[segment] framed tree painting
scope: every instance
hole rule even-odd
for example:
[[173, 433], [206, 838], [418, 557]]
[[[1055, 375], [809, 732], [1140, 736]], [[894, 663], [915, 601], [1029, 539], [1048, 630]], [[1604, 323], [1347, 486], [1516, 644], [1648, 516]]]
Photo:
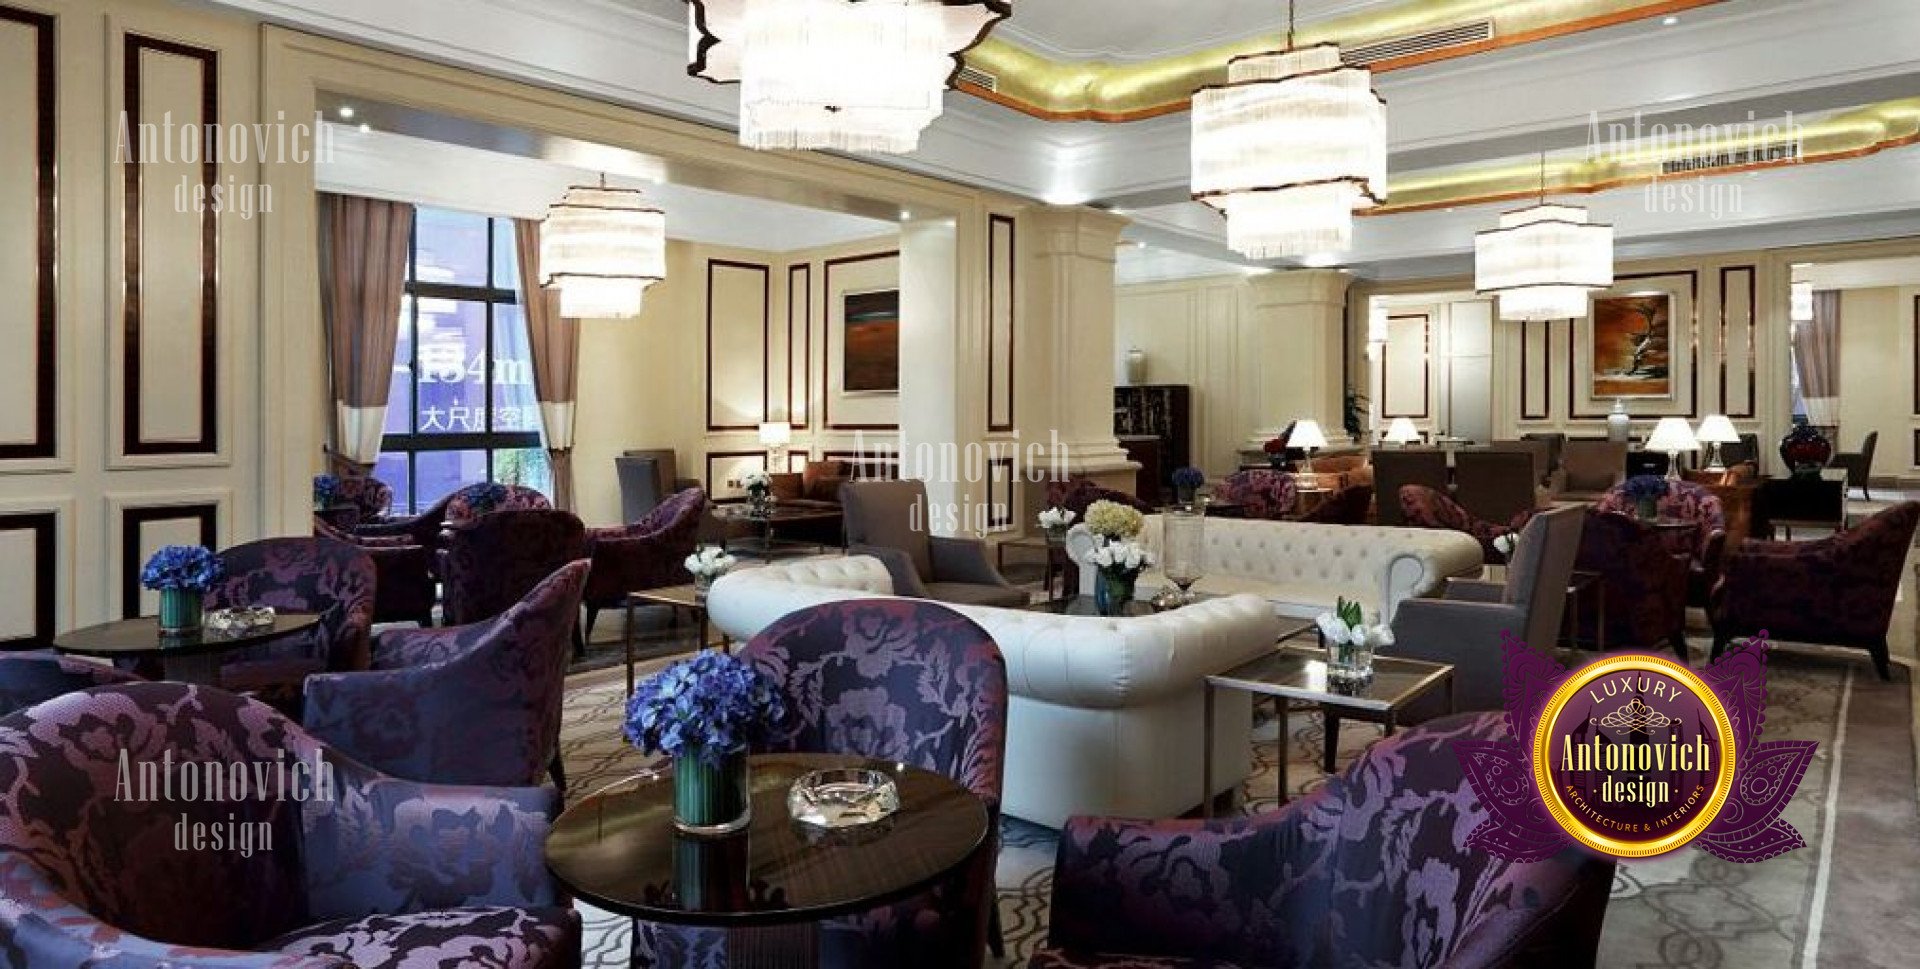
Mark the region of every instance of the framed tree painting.
[[900, 294], [897, 288], [877, 291], [848, 293], [844, 296], [843, 388], [846, 393], [897, 393], [900, 386]]
[[1594, 300], [1591, 316], [1588, 391], [1591, 399], [1619, 398], [1670, 399], [1674, 396], [1673, 367], [1673, 299], [1668, 293], [1600, 297]]

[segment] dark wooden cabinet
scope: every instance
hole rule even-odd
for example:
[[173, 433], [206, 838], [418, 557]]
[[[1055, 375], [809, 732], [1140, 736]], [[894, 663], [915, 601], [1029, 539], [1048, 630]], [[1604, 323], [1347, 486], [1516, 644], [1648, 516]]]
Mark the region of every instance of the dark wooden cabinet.
[[[1115, 435], [1123, 440], [1130, 438], [1154, 438], [1159, 440], [1157, 470], [1150, 479], [1158, 488], [1171, 490], [1171, 472], [1193, 464], [1191, 388], [1185, 385], [1148, 385], [1115, 387]], [[1154, 500], [1143, 490], [1142, 498]]]

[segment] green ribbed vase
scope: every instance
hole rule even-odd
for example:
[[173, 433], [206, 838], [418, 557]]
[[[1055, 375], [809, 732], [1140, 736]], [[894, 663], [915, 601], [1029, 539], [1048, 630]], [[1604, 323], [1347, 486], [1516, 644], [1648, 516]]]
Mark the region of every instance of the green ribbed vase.
[[748, 756], [742, 748], [724, 756], [716, 767], [695, 756], [676, 757], [674, 768], [675, 825], [682, 832], [699, 837], [720, 837], [743, 830], [751, 819], [748, 780]]
[[202, 626], [203, 604], [203, 592], [185, 589], [166, 589], [159, 592], [159, 617], [158, 624], [162, 633], [175, 635], [198, 632]]

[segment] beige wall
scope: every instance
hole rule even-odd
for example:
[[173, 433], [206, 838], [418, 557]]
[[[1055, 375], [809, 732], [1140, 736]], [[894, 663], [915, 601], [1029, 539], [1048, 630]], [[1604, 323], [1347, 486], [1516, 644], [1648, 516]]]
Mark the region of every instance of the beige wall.
[[1116, 305], [1116, 383], [1125, 383], [1125, 357], [1136, 346], [1147, 355], [1147, 383], [1185, 385], [1192, 387], [1194, 459], [1210, 476], [1231, 473], [1240, 463], [1238, 451], [1248, 433], [1261, 423], [1255, 410], [1253, 359], [1247, 345], [1252, 341], [1248, 308], [1249, 288], [1246, 276], [1238, 275], [1120, 287]]
[[1913, 430], [1920, 427], [1920, 416], [1916, 416], [1914, 353], [1917, 287], [1884, 287], [1843, 291], [1841, 303], [1840, 380], [1840, 449], [1855, 451], [1867, 433], [1877, 431], [1880, 435], [1872, 473], [1877, 477], [1899, 477], [1914, 468]]

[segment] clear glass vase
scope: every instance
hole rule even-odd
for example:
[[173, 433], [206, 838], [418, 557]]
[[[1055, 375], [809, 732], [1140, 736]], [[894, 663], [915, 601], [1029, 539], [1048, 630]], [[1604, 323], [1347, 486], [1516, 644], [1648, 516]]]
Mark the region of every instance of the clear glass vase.
[[1098, 572], [1095, 588], [1095, 602], [1097, 611], [1103, 616], [1120, 616], [1125, 614], [1128, 604], [1133, 601], [1138, 572], [1116, 572], [1103, 569]]
[[1162, 517], [1162, 572], [1179, 590], [1180, 600], [1183, 604], [1190, 599], [1189, 589], [1202, 578], [1205, 543], [1205, 518], [1204, 513], [1188, 508], [1167, 511]]

